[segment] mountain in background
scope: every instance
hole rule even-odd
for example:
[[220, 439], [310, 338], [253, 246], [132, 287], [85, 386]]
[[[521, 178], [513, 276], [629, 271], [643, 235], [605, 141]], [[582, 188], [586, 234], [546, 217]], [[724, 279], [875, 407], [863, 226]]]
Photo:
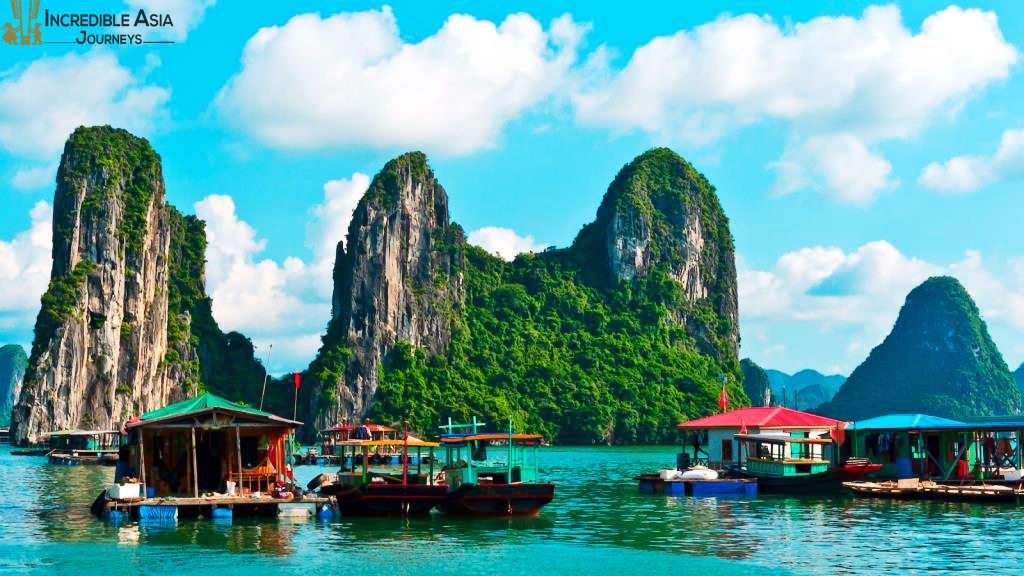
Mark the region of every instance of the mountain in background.
[[809, 410], [817, 407], [826, 402], [830, 401], [846, 380], [846, 377], [838, 374], [825, 375], [815, 370], [809, 369], [801, 370], [791, 375], [774, 369], [765, 369], [772, 391], [773, 403], [799, 410]]
[[746, 358], [740, 361], [740, 367], [743, 377], [743, 388], [753, 407], [771, 406], [775, 400], [766, 371], [750, 359]]
[[10, 344], [0, 347], [0, 427], [7, 428], [10, 423], [11, 412], [20, 390], [28, 361], [26, 353], [20, 345], [14, 344]]
[[928, 279], [909, 293], [890, 334], [850, 376], [832, 400], [815, 411], [820, 414], [846, 420], [859, 420], [892, 413], [922, 413], [954, 419], [979, 416], [1018, 414], [1021, 406], [1020, 391], [1000, 352], [992, 341], [975, 303], [959, 281], [951, 277], [934, 277]]
[[204, 223], [193, 216], [184, 216], [166, 202], [161, 161], [148, 142], [123, 130], [104, 126], [76, 129], [66, 143], [59, 165], [53, 207], [52, 271], [49, 286], [43, 295], [23, 384], [11, 417], [12, 440], [19, 444], [33, 443], [50, 431], [69, 428], [116, 429], [127, 419], [207, 389], [234, 399], [250, 398], [239, 391], [262, 385], [264, 369], [252, 359], [252, 343], [238, 333], [222, 334], [211, 314], [211, 300], [204, 294], [205, 238]]
[[645, 152], [621, 170], [607, 190], [594, 221], [583, 227], [571, 247], [521, 255], [509, 263], [465, 242], [463, 229], [449, 219], [447, 195], [420, 153], [408, 153], [389, 162], [375, 178], [354, 212], [345, 242], [338, 244], [332, 317], [320, 351], [302, 378], [311, 384], [299, 403], [323, 425], [343, 419], [410, 420], [418, 430], [433, 430], [443, 419], [478, 416], [501, 430], [510, 416], [518, 427], [538, 432], [555, 441], [585, 443], [674, 442], [676, 421], [713, 412], [724, 380], [736, 404], [747, 402], [739, 382], [736, 280], [732, 236], [713, 187], [692, 166], [668, 148]]
[[1021, 391], [1022, 397], [1022, 406], [1024, 406], [1024, 361], [1013, 374], [1019, 390]]

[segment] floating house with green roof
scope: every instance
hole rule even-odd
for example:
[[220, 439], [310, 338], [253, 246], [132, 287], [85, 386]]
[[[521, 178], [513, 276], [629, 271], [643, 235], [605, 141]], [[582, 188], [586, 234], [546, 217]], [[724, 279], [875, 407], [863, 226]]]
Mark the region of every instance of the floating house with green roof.
[[239, 495], [269, 491], [276, 481], [286, 479], [290, 433], [302, 423], [287, 419], [206, 393], [150, 412], [125, 424], [129, 435], [129, 461], [134, 464], [133, 474], [137, 475], [144, 488], [151, 487], [153, 497], [194, 497], [209, 493]]

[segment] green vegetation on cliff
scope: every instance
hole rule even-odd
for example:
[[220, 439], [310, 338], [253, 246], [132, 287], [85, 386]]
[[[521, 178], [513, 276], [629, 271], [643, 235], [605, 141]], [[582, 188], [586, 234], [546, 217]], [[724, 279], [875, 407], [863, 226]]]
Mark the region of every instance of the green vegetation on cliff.
[[51, 278], [48, 288], [41, 298], [41, 306], [34, 329], [34, 335], [29, 364], [34, 366], [57, 331], [75, 312], [83, 285], [88, 275], [96, 265], [92, 261], [82, 259], [78, 262], [70, 274], [55, 277]]
[[[686, 162], [672, 151], [661, 149], [646, 153], [622, 169], [610, 187], [595, 222], [584, 228], [571, 248], [521, 255], [508, 263], [472, 246], [466, 246], [465, 301], [452, 303], [453, 335], [446, 354], [433, 356], [400, 341], [385, 361], [371, 417], [385, 422], [409, 418], [416, 429], [431, 431], [444, 418], [464, 419], [475, 415], [494, 425], [512, 417], [517, 425], [563, 443], [662, 443], [675, 441], [674, 423], [715, 411], [723, 377], [727, 378], [732, 406], [746, 405], [732, 338], [737, 329], [729, 315], [736, 302], [729, 292], [735, 285], [731, 235], [712, 186]], [[606, 249], [613, 211], [623, 204], [653, 226], [650, 234], [651, 267], [633, 279], [615, 280]], [[680, 226], [693, 211], [699, 211], [706, 246], [699, 256], [709, 295], [692, 305], [672, 273], [685, 257], [685, 239], [679, 239]]]
[[978, 416], [1017, 414], [1020, 410], [1021, 398], [1013, 377], [1002, 356], [991, 339], [975, 303], [959, 281], [950, 277], [932, 277], [909, 293], [890, 334], [850, 376], [831, 401], [821, 406], [816, 412], [841, 419], [856, 420], [892, 413], [923, 413], [955, 419]]
[[127, 131], [106, 126], [80, 127], [68, 138], [65, 149], [65, 160], [60, 177], [78, 185], [84, 184], [87, 178], [97, 179], [103, 184], [93, 186], [82, 202], [80, 209], [82, 219], [96, 221], [100, 216], [99, 211], [110, 208], [109, 201], [114, 190], [120, 190], [121, 218], [117, 233], [118, 238], [124, 242], [131, 262], [141, 249], [153, 199], [162, 181], [160, 158], [146, 139], [136, 137]]
[[743, 387], [746, 394], [750, 400], [752, 406], [766, 406], [764, 400], [767, 392], [770, 388], [769, 379], [764, 369], [750, 359], [745, 358], [740, 361], [740, 367], [743, 377]]

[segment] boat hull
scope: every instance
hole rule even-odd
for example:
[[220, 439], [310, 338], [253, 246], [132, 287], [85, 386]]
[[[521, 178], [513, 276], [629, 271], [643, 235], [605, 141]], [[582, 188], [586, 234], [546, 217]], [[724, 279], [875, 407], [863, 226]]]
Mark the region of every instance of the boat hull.
[[753, 478], [758, 481], [758, 492], [771, 493], [795, 493], [840, 491], [843, 487], [843, 482], [859, 480], [872, 473], [881, 469], [880, 465], [874, 464], [858, 465], [841, 466], [822, 472], [814, 474], [787, 476], [779, 476], [752, 474], [741, 468], [729, 468], [729, 475], [742, 478]]
[[443, 504], [446, 500], [447, 487], [443, 485], [412, 485], [367, 483], [357, 487], [349, 487], [334, 485], [321, 487], [321, 496], [335, 496], [339, 511], [342, 515], [367, 516], [399, 516], [429, 513], [434, 507]]
[[534, 483], [530, 484], [464, 484], [448, 494], [446, 501], [442, 504], [441, 509], [448, 513], [464, 515], [485, 516], [504, 516], [535, 515], [553, 499], [555, 485], [548, 483]]

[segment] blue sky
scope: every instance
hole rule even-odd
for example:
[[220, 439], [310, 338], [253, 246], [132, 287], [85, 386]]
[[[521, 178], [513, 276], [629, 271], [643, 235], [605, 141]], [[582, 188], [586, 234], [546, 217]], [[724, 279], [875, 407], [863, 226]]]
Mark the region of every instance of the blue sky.
[[[209, 221], [208, 281], [219, 323], [250, 335], [263, 351], [273, 342], [275, 372], [305, 367], [329, 314], [331, 250], [366, 182], [389, 158], [410, 149], [423, 149], [449, 194], [452, 217], [469, 231], [471, 240], [504, 255], [548, 245], [565, 246], [593, 215], [606, 187], [621, 166], [652, 145], [668, 145], [687, 158], [716, 185], [735, 237], [740, 275], [742, 353], [770, 368], [848, 373], [885, 337], [908, 290], [931, 274], [954, 274], [969, 288], [1012, 369], [1024, 359], [1024, 245], [1019, 230], [1024, 153], [1020, 51], [1024, 44], [1024, 9], [1019, 3], [909, 4], [749, 2], [678, 8], [678, 3], [556, 3], [282, 2], [251, 9], [247, 3], [141, 0], [135, 3], [41, 1], [51, 13], [169, 12], [174, 27], [140, 30], [149, 39], [175, 40], [174, 44], [88, 47], [71, 44], [0, 47], [0, 341], [27, 342], [49, 270], [49, 204], [62, 141], [77, 124], [110, 123], [147, 137], [162, 156], [169, 203]], [[45, 27], [43, 40], [74, 39], [81, 29]]]

